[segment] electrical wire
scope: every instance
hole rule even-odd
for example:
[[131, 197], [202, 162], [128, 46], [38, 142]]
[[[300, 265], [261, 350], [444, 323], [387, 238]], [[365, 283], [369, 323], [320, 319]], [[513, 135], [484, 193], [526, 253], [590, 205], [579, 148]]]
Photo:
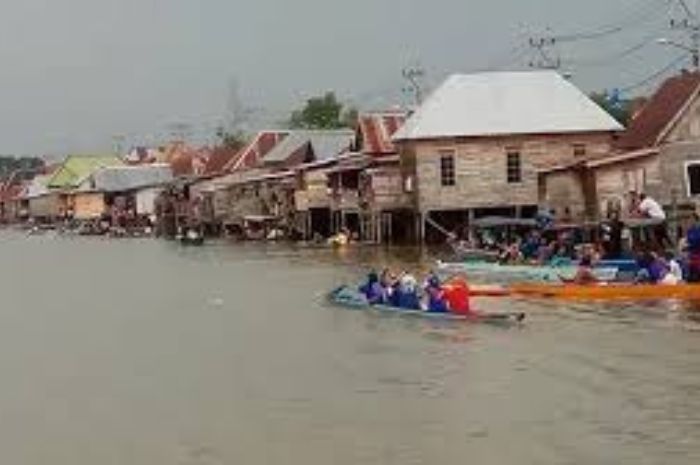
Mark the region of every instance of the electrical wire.
[[658, 38], [658, 33], [654, 32], [653, 34], [649, 34], [640, 41], [616, 53], [599, 58], [577, 59], [569, 60], [568, 63], [581, 67], [594, 67], [607, 66], [630, 56], [642, 50], [654, 42], [654, 39]]
[[649, 4], [649, 8], [644, 8], [640, 14], [616, 24], [610, 24], [594, 30], [561, 35], [554, 37], [555, 41], [560, 42], [572, 42], [584, 40], [593, 40], [602, 38], [622, 32], [626, 29], [644, 24], [654, 18], [663, 10], [667, 11], [668, 5], [667, 1], [652, 0]]
[[635, 83], [619, 89], [622, 92], [628, 92], [642, 87], [654, 81], [658, 78], [662, 76], [674, 68], [679, 64], [687, 59], [687, 54], [685, 53], [676, 58], [668, 64], [662, 68], [656, 71], [652, 74], [641, 80]]

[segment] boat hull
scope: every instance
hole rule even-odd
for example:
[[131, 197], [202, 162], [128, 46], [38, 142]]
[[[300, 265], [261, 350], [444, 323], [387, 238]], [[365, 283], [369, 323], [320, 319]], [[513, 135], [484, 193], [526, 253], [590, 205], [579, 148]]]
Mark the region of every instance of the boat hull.
[[596, 300], [661, 300], [665, 299], [700, 300], [700, 284], [657, 285], [613, 284], [601, 285], [564, 285], [525, 283], [507, 287], [511, 295], [516, 296], [546, 298]]
[[362, 294], [348, 286], [342, 286], [335, 289], [328, 294], [328, 299], [332, 304], [346, 308], [373, 311], [379, 313], [395, 314], [403, 316], [453, 321], [463, 321], [479, 323], [515, 323], [522, 322], [525, 318], [525, 313], [519, 313], [508, 312], [498, 313], [480, 313], [469, 315], [460, 315], [448, 313], [433, 313], [420, 310], [410, 310], [384, 305], [370, 305]]
[[[573, 279], [577, 271], [577, 267], [567, 265], [559, 267], [547, 266], [521, 265], [502, 265], [497, 263], [479, 262], [468, 262], [454, 263], [438, 262], [438, 269], [442, 272], [459, 272], [479, 274], [495, 274], [506, 277], [526, 281], [546, 281], [559, 282], [563, 279]], [[618, 269], [614, 267], [597, 267], [592, 270], [598, 280], [605, 281], [613, 281], [617, 279]]]

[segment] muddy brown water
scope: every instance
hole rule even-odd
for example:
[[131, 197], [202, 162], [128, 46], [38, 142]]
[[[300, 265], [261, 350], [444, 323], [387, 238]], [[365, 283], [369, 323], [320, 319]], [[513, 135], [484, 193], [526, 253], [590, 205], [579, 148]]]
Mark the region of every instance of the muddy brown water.
[[336, 284], [354, 280], [365, 267], [376, 264], [428, 269], [431, 256], [410, 249], [333, 251], [279, 246], [213, 244], [197, 249], [155, 240], [128, 241], [21, 235], [4, 231], [0, 236], [0, 463], [28, 465], [317, 464], [700, 464], [700, 328], [691, 311], [676, 303], [595, 305], [546, 301], [481, 300], [477, 304], [485, 310], [524, 310], [529, 314], [525, 327], [509, 329], [381, 316], [325, 306], [322, 294]]

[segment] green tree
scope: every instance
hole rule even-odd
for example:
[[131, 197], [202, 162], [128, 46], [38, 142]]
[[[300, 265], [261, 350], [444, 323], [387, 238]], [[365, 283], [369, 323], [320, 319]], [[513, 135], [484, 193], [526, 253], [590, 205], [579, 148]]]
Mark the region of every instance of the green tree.
[[0, 156], [0, 181], [9, 178], [13, 173], [20, 176], [23, 179], [28, 179], [34, 176], [37, 171], [41, 171], [43, 168], [45, 163], [41, 158], [35, 157], [26, 157]]
[[222, 127], [218, 127], [216, 133], [216, 135], [219, 141], [219, 144], [227, 148], [235, 150], [239, 150], [244, 146], [246, 142], [246, 138], [245, 134], [241, 131], [228, 131]]
[[343, 104], [337, 98], [334, 92], [328, 92], [322, 96], [310, 98], [302, 109], [294, 111], [289, 120], [289, 127], [293, 129], [335, 129], [352, 127], [356, 121], [357, 117], [357, 110], [353, 108], [345, 108]]
[[615, 98], [606, 91], [594, 92], [590, 94], [590, 98], [622, 125], [627, 126], [631, 119], [632, 114], [632, 105], [633, 101], [629, 99], [623, 99]]

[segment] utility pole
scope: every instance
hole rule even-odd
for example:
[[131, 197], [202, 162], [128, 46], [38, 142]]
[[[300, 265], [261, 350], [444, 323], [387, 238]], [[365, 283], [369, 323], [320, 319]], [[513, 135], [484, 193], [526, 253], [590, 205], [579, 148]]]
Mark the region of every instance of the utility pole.
[[676, 0], [683, 13], [683, 17], [679, 19], [675, 18], [670, 20], [670, 26], [672, 30], [680, 32], [686, 36], [686, 44], [679, 44], [669, 40], [659, 40], [660, 43], [673, 46], [684, 49], [690, 53], [692, 58], [693, 71], [700, 71], [700, 21], [697, 14], [688, 5], [686, 0]]
[[549, 32], [545, 35], [534, 37], [529, 37], [528, 44], [533, 51], [534, 57], [529, 64], [529, 68], [540, 69], [544, 69], [557, 70], [561, 68], [561, 58], [557, 48], [557, 39]]
[[425, 77], [425, 72], [423, 68], [419, 66], [413, 66], [411, 67], [407, 67], [402, 70], [402, 76], [407, 82], [406, 86], [402, 89], [404, 93], [409, 94], [413, 97], [415, 106], [419, 107], [423, 100], [423, 90], [421, 80]]
[[168, 125], [170, 132], [172, 142], [186, 143], [188, 139], [188, 136], [192, 128], [191, 124], [183, 122], [175, 122]]
[[124, 149], [124, 145], [126, 140], [126, 136], [121, 134], [118, 134], [113, 136], [113, 149], [116, 155], [120, 156], [124, 155], [123, 151]]

